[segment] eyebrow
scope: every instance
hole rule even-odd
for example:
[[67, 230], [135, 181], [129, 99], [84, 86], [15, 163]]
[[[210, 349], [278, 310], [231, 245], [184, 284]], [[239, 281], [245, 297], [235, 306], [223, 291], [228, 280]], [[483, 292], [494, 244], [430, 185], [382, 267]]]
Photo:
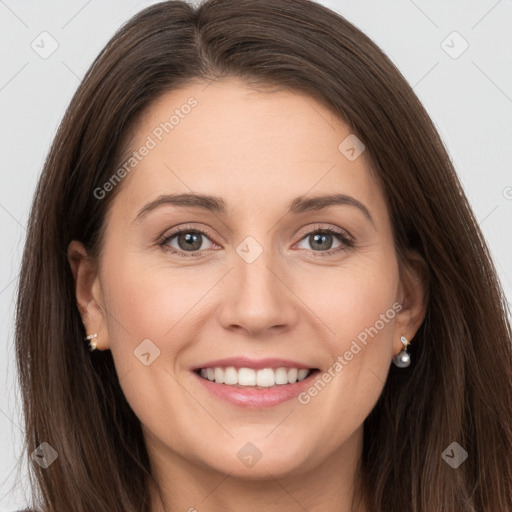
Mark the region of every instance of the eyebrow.
[[[170, 205], [195, 208], [222, 214], [226, 213], [226, 203], [221, 197], [201, 194], [183, 193], [185, 194], [172, 194], [162, 195], [144, 206], [137, 214], [133, 221], [139, 221], [150, 213], [150, 212], [163, 205]], [[289, 204], [287, 214], [296, 214], [323, 209], [335, 205], [346, 205], [358, 208], [373, 225], [375, 225], [372, 217], [366, 206], [352, 196], [341, 194], [330, 194], [328, 195], [320, 195], [308, 197], [304, 196], [300, 196], [296, 198]]]

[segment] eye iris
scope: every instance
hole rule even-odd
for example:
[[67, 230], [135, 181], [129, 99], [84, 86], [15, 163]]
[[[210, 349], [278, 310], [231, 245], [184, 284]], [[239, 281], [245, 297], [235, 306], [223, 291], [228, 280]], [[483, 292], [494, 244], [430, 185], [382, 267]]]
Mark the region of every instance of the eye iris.
[[[201, 234], [197, 233], [186, 232], [178, 235], [178, 243], [181, 249], [186, 250], [196, 250], [200, 249], [201, 245]], [[181, 243], [184, 242], [184, 244]]]
[[[312, 238], [314, 242], [310, 244], [313, 249], [329, 249], [332, 244], [332, 235], [327, 233], [322, 233], [320, 234], [318, 233], [311, 236], [310, 239]], [[325, 242], [326, 237], [331, 239], [331, 244], [329, 244], [329, 247], [317, 247], [323, 242]]]

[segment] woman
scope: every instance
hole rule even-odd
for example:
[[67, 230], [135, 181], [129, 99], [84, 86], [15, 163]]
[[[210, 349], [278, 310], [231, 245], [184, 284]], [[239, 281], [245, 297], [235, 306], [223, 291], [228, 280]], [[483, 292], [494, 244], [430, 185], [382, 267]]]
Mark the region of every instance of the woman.
[[196, 8], [178, 1], [162, 2], [142, 11], [121, 28], [94, 62], [71, 102], [46, 161], [32, 208], [20, 279], [16, 337], [18, 364], [26, 421], [26, 444], [33, 470], [34, 504], [46, 511], [271, 511], [510, 511], [512, 507], [512, 392], [511, 331], [504, 298], [488, 249], [444, 147], [428, 115], [400, 73], [376, 45], [340, 15], [307, 0], [209, 0]]

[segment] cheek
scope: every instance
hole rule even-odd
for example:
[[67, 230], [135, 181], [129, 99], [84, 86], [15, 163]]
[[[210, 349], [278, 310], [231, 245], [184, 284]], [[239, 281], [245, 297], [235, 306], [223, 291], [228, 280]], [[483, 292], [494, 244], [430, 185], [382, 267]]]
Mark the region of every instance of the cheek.
[[[371, 273], [361, 274], [354, 273], [344, 281], [344, 291], [337, 294], [337, 306], [338, 314], [335, 326], [337, 334], [339, 332], [340, 349], [350, 350], [347, 341], [359, 340], [363, 346], [370, 348], [369, 340], [378, 341], [371, 346], [373, 352], [379, 352], [383, 349], [388, 349], [386, 345], [390, 338], [393, 325], [393, 319], [396, 313], [392, 306], [396, 299], [396, 286], [391, 286], [388, 278], [393, 269], [388, 268], [386, 273], [375, 274]], [[380, 279], [379, 276], [387, 275], [387, 279]]]
[[[128, 381], [136, 380], [139, 387], [129, 392], [132, 399], [144, 396], [145, 384], [151, 386], [149, 369], [153, 369], [161, 364], [163, 353], [173, 359], [179, 349], [179, 337], [173, 336], [173, 327], [186, 313], [186, 305], [190, 302], [185, 295], [179, 282], [167, 280], [161, 269], [157, 271], [155, 266], [145, 265], [143, 259], [129, 253], [112, 251], [104, 255], [103, 273], [103, 286], [110, 348], [121, 384], [126, 386]], [[171, 338], [174, 342], [164, 344], [164, 340]], [[125, 375], [129, 377], [123, 381]]]
[[[317, 302], [315, 312], [328, 325], [330, 332], [324, 338], [324, 347], [330, 356], [330, 360], [306, 390], [299, 397], [299, 403], [294, 412], [295, 425], [307, 425], [308, 431], [325, 433], [321, 441], [311, 448], [320, 459], [333, 452], [360, 428], [381, 395], [390, 365], [394, 320], [396, 313], [392, 306], [395, 302], [396, 286], [398, 275], [392, 264], [340, 269], [337, 278], [332, 277], [326, 285], [329, 292], [327, 300]], [[273, 442], [286, 444], [288, 432], [282, 429]], [[383, 280], [378, 276], [387, 276]]]
[[399, 307], [396, 301], [396, 294], [399, 281], [398, 264], [394, 254], [391, 248], [349, 260], [326, 279], [322, 278], [310, 294], [309, 299], [315, 312], [330, 329], [325, 339], [326, 347], [331, 359], [327, 367], [318, 377], [316, 386], [307, 392], [302, 403], [308, 402], [314, 412], [312, 416], [325, 414], [325, 410], [329, 410], [334, 423], [350, 418], [354, 426], [363, 421], [373, 407], [382, 391], [390, 367], [395, 318]]
[[131, 254], [113, 258], [106, 254], [103, 267], [105, 298], [105, 306], [107, 310], [107, 324], [111, 351], [121, 388], [131, 408], [143, 424], [156, 428], [167, 428], [166, 423], [162, 424], [162, 419], [177, 421], [179, 411], [187, 410], [190, 404], [180, 385], [173, 376], [175, 372], [174, 365], [179, 358], [180, 351], [190, 342], [184, 331], [186, 322], [182, 321], [202, 291], [203, 296], [208, 285], [198, 286], [197, 281], [191, 280], [192, 274], [186, 275], [155, 265], [148, 265], [144, 258]]
[[396, 312], [392, 307], [395, 302], [399, 282], [398, 265], [392, 249], [379, 249], [359, 255], [355, 254], [337, 267], [315, 269], [314, 272], [302, 272], [303, 278], [295, 281], [301, 285], [295, 288], [297, 294], [320, 321], [330, 345], [330, 352], [335, 356], [349, 349], [351, 341], [357, 338], [364, 342], [366, 336], [370, 339], [382, 339], [389, 338]]
[[[214, 282], [213, 276], [201, 278], [193, 267], [179, 269], [164, 265], [160, 260], [157, 264], [149, 262], [150, 258], [138, 257], [136, 252], [114, 260], [105, 259], [104, 275], [108, 277], [106, 286], [108, 305], [114, 317], [109, 323], [115, 333], [119, 331], [122, 323], [121, 332], [133, 339], [141, 340], [147, 338], [162, 340], [168, 338], [175, 326], [184, 319], [190, 310], [208, 291]], [[113, 343], [117, 342], [114, 336]]]

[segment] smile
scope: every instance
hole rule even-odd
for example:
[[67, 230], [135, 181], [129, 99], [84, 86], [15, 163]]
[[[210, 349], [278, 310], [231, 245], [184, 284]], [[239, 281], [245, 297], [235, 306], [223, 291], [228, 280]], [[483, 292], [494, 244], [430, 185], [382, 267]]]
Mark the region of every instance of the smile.
[[202, 368], [197, 370], [198, 374], [203, 378], [218, 384], [223, 384], [236, 387], [266, 388], [274, 386], [279, 386], [291, 384], [302, 381], [310, 375], [316, 369], [292, 368], [284, 368], [286, 367], [256, 369], [244, 367], [237, 368], [233, 366], [227, 367], [216, 367]]

